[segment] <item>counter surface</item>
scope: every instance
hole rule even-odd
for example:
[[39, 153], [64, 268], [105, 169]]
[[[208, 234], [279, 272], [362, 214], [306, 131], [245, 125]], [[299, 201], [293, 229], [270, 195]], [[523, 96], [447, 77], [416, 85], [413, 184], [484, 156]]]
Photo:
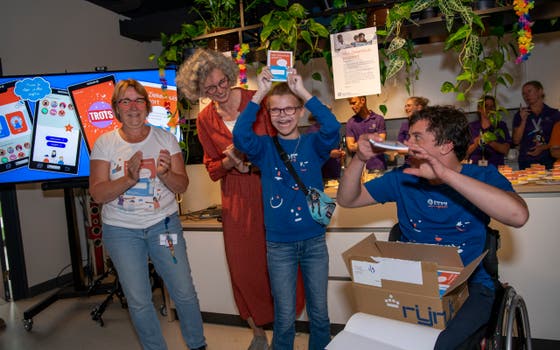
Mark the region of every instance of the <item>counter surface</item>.
[[[527, 183], [529, 184], [517, 185], [513, 186], [517, 193], [560, 193], [560, 185], [556, 184], [547, 184]], [[332, 198], [336, 198], [337, 187], [327, 187], [324, 192]]]

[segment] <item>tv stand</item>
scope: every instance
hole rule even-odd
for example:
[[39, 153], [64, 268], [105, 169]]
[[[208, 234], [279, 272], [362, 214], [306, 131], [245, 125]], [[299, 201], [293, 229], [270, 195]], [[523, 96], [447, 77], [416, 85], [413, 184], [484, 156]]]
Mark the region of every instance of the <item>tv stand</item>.
[[55, 292], [43, 300], [24, 311], [23, 316], [23, 323], [24, 327], [27, 331], [31, 331], [33, 326], [33, 317], [40, 313], [54, 303], [59, 300], [78, 297], [83, 297], [98, 294], [105, 294], [109, 291], [107, 286], [101, 285], [93, 291], [88, 290], [83, 282], [84, 276], [83, 267], [81, 257], [81, 251], [78, 224], [76, 214], [75, 202], [73, 188], [87, 188], [88, 184], [87, 179], [83, 180], [77, 181], [46, 182], [41, 185], [43, 190], [64, 189], [64, 198], [70, 254], [71, 258], [72, 274], [72, 283], [59, 289]]

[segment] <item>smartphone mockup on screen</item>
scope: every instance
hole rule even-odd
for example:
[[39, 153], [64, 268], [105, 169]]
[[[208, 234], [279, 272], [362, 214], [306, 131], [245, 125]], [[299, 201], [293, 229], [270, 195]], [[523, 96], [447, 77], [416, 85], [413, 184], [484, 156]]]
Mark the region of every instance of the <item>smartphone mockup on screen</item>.
[[115, 86], [115, 77], [111, 75], [69, 86], [68, 90], [76, 110], [81, 127], [82, 133], [90, 153], [98, 137], [105, 133], [115, 129], [120, 125], [113, 113], [111, 106], [111, 99]]
[[78, 170], [79, 154], [81, 137], [80, 126], [74, 106], [69, 94], [66, 89], [51, 88], [51, 92], [36, 102], [35, 115], [33, 130], [32, 147], [29, 165], [29, 169], [59, 172], [63, 173], [76, 174]]
[[24, 99], [16, 94], [16, 81], [0, 84], [0, 172], [6, 172], [23, 166], [27, 166], [31, 149], [32, 133], [32, 123], [31, 116], [28, 105]]

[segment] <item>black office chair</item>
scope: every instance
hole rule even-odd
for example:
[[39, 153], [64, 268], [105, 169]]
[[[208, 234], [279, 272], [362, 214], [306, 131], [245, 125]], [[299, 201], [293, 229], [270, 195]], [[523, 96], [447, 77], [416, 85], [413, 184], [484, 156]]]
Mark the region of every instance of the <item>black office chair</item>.
[[[496, 294], [489, 322], [470, 337], [457, 349], [460, 350], [469, 350], [473, 349], [480, 350], [508, 350], [517, 349], [532, 350], [529, 321], [526, 305], [522, 297], [517, 293], [513, 287], [499, 281], [498, 264], [497, 252], [500, 246], [500, 235], [498, 230], [487, 227], [487, 231], [485, 247], [488, 251], [482, 263], [484, 267], [494, 281], [496, 289]], [[398, 223], [391, 228], [388, 241], [399, 241], [402, 234]]]

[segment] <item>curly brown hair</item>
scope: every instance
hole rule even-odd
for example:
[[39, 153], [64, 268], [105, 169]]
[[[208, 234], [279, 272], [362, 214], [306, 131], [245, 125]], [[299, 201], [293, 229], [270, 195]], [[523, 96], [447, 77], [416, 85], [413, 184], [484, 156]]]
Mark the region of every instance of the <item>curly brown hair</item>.
[[453, 143], [454, 147], [454, 152], [458, 160], [461, 161], [465, 158], [467, 150], [471, 140], [470, 131], [467, 118], [462, 111], [452, 106], [430, 106], [418, 111], [411, 116], [410, 123], [411, 128], [417, 122], [421, 120], [425, 120], [429, 123], [426, 131], [433, 133], [436, 141], [436, 145], [442, 145], [447, 142]]
[[204, 96], [203, 85], [211, 72], [215, 69], [220, 69], [228, 79], [230, 87], [236, 85], [239, 72], [239, 68], [231, 58], [224, 55], [223, 53], [208, 49], [197, 49], [194, 54], [182, 63], [177, 72], [176, 81], [177, 87], [186, 98], [192, 101], [196, 100]]

